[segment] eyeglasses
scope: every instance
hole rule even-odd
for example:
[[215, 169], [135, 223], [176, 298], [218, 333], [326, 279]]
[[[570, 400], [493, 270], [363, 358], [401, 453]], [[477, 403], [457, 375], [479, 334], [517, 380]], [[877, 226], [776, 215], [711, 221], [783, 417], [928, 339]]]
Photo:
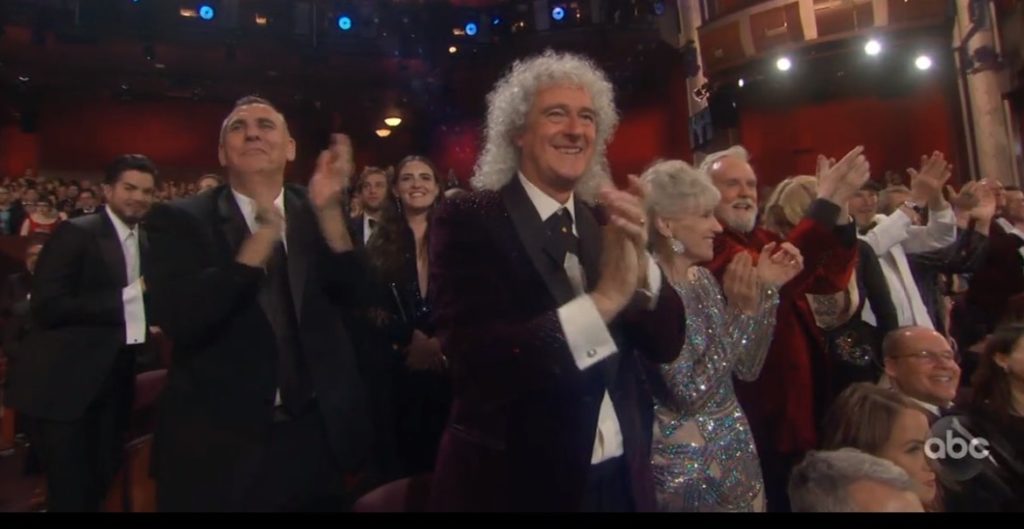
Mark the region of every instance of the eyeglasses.
[[961, 360], [961, 355], [955, 351], [931, 351], [924, 350], [920, 351], [889, 356], [892, 358], [909, 358], [930, 364], [938, 364], [944, 361], [959, 364]]

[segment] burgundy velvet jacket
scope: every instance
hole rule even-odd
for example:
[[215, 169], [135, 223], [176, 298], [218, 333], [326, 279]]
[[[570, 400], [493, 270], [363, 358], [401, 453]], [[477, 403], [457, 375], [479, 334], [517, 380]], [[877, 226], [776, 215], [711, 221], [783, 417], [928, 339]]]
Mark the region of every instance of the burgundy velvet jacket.
[[[825, 352], [822, 333], [815, 323], [806, 294], [831, 294], [845, 290], [858, 258], [854, 223], [836, 229], [835, 222], [839, 209], [833, 204], [820, 199], [813, 202], [806, 216], [790, 233], [787, 240], [800, 250], [804, 258], [804, 270], [781, 289], [776, 327], [771, 345], [759, 378], [752, 382], [736, 381], [737, 396], [750, 422], [759, 453], [764, 457], [772, 454], [799, 455], [817, 446], [817, 423], [828, 405], [830, 364]], [[749, 234], [743, 235], [727, 229], [715, 239], [715, 257], [707, 266], [720, 281], [729, 262], [740, 250], [750, 253], [756, 260], [762, 248], [769, 243], [783, 241], [774, 233], [759, 227]]]
[[[686, 329], [682, 303], [672, 287], [663, 282], [654, 311], [635, 304], [609, 326], [619, 351], [583, 372], [577, 367], [555, 310], [575, 296], [563, 267], [544, 250], [546, 234], [542, 221], [517, 178], [499, 191], [477, 192], [443, 204], [431, 227], [430, 257], [437, 330], [453, 376], [454, 402], [446, 431], [442, 439], [432, 485], [432, 509], [450, 511], [579, 511], [590, 465], [600, 406], [606, 386], [613, 402], [622, 431], [634, 502], [638, 510], [654, 510], [655, 502], [649, 462], [653, 416], [652, 400], [642, 387], [637, 351], [653, 362], [670, 362], [678, 356]], [[575, 205], [576, 227], [581, 243], [581, 260], [590, 289], [597, 283], [602, 231], [589, 208], [578, 199]]]

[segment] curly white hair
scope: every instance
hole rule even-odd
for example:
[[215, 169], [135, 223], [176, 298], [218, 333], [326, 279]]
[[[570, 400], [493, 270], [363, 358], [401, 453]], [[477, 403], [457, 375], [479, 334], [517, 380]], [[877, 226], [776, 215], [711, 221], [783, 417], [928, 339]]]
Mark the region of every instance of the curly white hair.
[[591, 97], [596, 116], [595, 154], [574, 192], [583, 200], [592, 200], [603, 182], [611, 181], [606, 155], [607, 146], [619, 122], [619, 115], [614, 102], [614, 89], [604, 72], [589, 59], [577, 54], [547, 50], [542, 54], [515, 62], [509, 72], [499, 81], [487, 97], [488, 107], [483, 150], [476, 163], [471, 184], [478, 190], [498, 190], [518, 173], [520, 152], [513, 139], [523, 130], [536, 93], [543, 88], [555, 85], [568, 84], [585, 88]]

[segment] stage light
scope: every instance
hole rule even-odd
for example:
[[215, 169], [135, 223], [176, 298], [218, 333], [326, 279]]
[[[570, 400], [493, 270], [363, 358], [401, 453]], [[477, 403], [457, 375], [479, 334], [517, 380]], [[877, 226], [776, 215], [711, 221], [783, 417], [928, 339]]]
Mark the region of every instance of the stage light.
[[551, 17], [556, 21], [562, 21], [565, 17], [566, 13], [564, 8], [561, 6], [555, 6], [551, 11]]
[[345, 15], [338, 16], [337, 23], [338, 27], [343, 31], [347, 31], [352, 28], [353, 22], [350, 17]]
[[656, 16], [662, 16], [665, 12], [665, 1], [659, 0], [654, 2], [653, 6], [653, 10]]
[[198, 13], [201, 19], [209, 21], [213, 19], [216, 14], [214, 9], [211, 5], [204, 4], [199, 7]]
[[477, 34], [478, 30], [477, 24], [472, 22], [465, 24], [464, 29], [466, 35], [470, 36], [474, 36]]
[[390, 127], [395, 127], [399, 126], [402, 122], [401, 118], [397, 116], [389, 116], [384, 119], [385, 124]]
[[743, 88], [745, 85], [745, 80], [742, 78], [740, 78], [737, 83], [738, 85], [738, 87]]
[[458, 49], [456, 46], [450, 46], [448, 49], [449, 54], [453, 54], [457, 53]]
[[386, 128], [382, 128], [375, 130], [375, 134], [379, 137], [381, 138], [385, 138], [391, 135], [392, 131], [390, 129]]
[[495, 26], [500, 25], [501, 22], [501, 18], [496, 16], [494, 18], [493, 16], [491, 23]]
[[933, 63], [931, 58], [926, 55], [920, 55], [915, 59], [915, 63], [916, 68], [923, 71], [931, 68]]
[[877, 39], [871, 39], [865, 44], [864, 49], [865, 53], [870, 56], [876, 56], [880, 54], [882, 50], [882, 45]]
[[269, 23], [269, 19], [266, 15], [260, 14], [256, 14], [255, 17], [255, 23], [260, 26], [265, 26]]
[[779, 70], [784, 72], [790, 70], [792, 66], [791, 60], [787, 57], [780, 57], [776, 62], [776, 68]]

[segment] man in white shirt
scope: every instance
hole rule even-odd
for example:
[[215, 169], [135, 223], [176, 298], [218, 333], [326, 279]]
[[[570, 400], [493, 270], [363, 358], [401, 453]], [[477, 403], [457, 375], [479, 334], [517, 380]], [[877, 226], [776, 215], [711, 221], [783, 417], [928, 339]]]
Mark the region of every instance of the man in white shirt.
[[[907, 254], [920, 253], [943, 248], [955, 242], [956, 236], [956, 220], [952, 209], [942, 194], [944, 185], [951, 175], [951, 166], [946, 162], [942, 153], [934, 152], [930, 158], [923, 158], [920, 171], [911, 171], [911, 192], [910, 199], [899, 205], [892, 214], [875, 216], [875, 226], [860, 238], [870, 245], [878, 257], [889, 288], [900, 326], [914, 325], [930, 328], [935, 328], [910, 269]], [[868, 302], [862, 314], [867, 323], [877, 326], [876, 318]], [[926, 205], [928, 215], [927, 226], [917, 226], [915, 221], [920, 217]]]
[[[606, 144], [617, 124], [613, 90], [604, 73], [584, 57], [548, 52], [517, 63], [489, 95], [488, 135], [473, 183], [479, 192], [456, 198], [442, 206], [431, 226], [431, 279], [439, 337], [449, 358], [456, 398], [435, 468], [431, 502], [434, 510], [619, 511], [654, 509], [653, 484], [649, 462], [653, 415], [649, 396], [639, 390], [638, 351], [654, 362], [670, 362], [680, 353], [685, 327], [682, 303], [672, 288], [663, 288], [661, 273], [646, 251], [647, 232], [640, 185], [632, 178], [629, 192], [612, 189], [605, 158]], [[609, 219], [603, 230], [586, 200], [599, 199]]]
[[47, 476], [48, 508], [52, 511], [98, 511], [119, 466], [133, 398], [135, 360], [147, 338], [147, 310], [144, 302], [147, 238], [141, 222], [153, 203], [157, 170], [149, 159], [140, 155], [125, 155], [116, 159], [108, 169], [103, 187], [108, 204], [105, 214], [87, 215], [60, 224], [41, 252], [34, 274], [30, 301], [34, 330], [18, 350], [26, 352], [13, 357], [6, 403], [30, 419], [30, 438]]

